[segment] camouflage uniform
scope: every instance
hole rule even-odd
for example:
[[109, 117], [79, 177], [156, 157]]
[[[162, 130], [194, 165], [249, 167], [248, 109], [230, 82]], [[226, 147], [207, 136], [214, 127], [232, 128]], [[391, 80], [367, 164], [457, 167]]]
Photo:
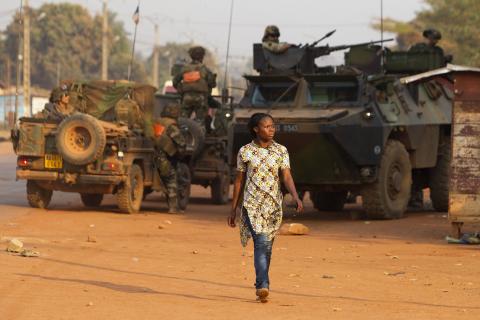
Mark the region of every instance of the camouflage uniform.
[[262, 39], [262, 47], [267, 50], [274, 53], [282, 53], [289, 49], [291, 46], [290, 44], [283, 42], [281, 43], [279, 42], [280, 32], [278, 27], [274, 25], [268, 25], [264, 31], [264, 35]]
[[52, 120], [60, 122], [67, 117], [73, 114], [76, 111], [72, 105], [62, 103], [63, 96], [69, 96], [66, 86], [62, 86], [54, 89], [52, 91], [49, 99], [49, 103], [46, 104], [43, 110], [35, 115], [34, 117], [39, 118], [43, 118], [48, 120]]
[[430, 43], [418, 43], [412, 46], [409, 51], [412, 52], [428, 53], [437, 54], [443, 57], [446, 62], [452, 62], [452, 56], [444, 54], [444, 50], [436, 44], [443, 38], [441, 34], [438, 30], [432, 29], [428, 29], [423, 32], [424, 38], [428, 39]]
[[179, 156], [185, 151], [186, 143], [185, 139], [178, 126], [177, 121], [180, 112], [178, 104], [171, 104], [166, 106], [161, 115], [162, 117], [155, 120], [154, 129], [155, 133], [154, 136], [156, 155], [155, 164], [159, 172], [159, 174], [167, 190], [167, 200], [169, 209], [169, 213], [176, 213], [178, 209], [176, 164]]
[[205, 49], [201, 47], [194, 47], [189, 50], [189, 54], [192, 60], [191, 62], [183, 66], [178, 74], [173, 78], [173, 85], [182, 96], [182, 117], [189, 118], [194, 111], [196, 115], [195, 118], [203, 127], [207, 115], [209, 103], [209, 97], [213, 88], [216, 87], [216, 75], [209, 70], [203, 63], [203, 59], [205, 54]]

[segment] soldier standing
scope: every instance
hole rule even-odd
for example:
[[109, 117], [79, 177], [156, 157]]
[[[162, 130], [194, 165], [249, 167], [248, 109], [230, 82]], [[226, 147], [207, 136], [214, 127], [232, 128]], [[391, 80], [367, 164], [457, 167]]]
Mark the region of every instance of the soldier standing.
[[280, 32], [278, 27], [274, 25], [270, 25], [265, 28], [264, 35], [262, 39], [262, 47], [267, 50], [274, 53], [283, 53], [288, 50], [291, 46], [292, 45], [284, 42], [279, 42]]
[[159, 171], [159, 174], [167, 190], [167, 200], [169, 213], [178, 213], [178, 203], [177, 190], [178, 192], [176, 166], [179, 158], [185, 150], [186, 144], [185, 139], [178, 126], [177, 120], [180, 112], [180, 108], [178, 104], [168, 104], [161, 113], [161, 118], [156, 119], [154, 126], [154, 137], [156, 154], [155, 161], [156, 166]]
[[189, 118], [194, 111], [195, 113], [195, 119], [205, 128], [205, 119], [207, 115], [209, 97], [213, 88], [216, 87], [216, 75], [212, 72], [202, 63], [205, 55], [205, 48], [198, 46], [189, 49], [189, 54], [191, 58], [191, 62], [183, 66], [180, 72], [173, 78], [173, 85], [182, 96], [182, 117], [186, 117]]
[[65, 84], [60, 87], [54, 88], [51, 93], [49, 100], [49, 103], [46, 104], [43, 110], [35, 115], [36, 118], [43, 118], [60, 122], [61, 121], [75, 112], [75, 110], [73, 106], [69, 104], [69, 98], [68, 88]]

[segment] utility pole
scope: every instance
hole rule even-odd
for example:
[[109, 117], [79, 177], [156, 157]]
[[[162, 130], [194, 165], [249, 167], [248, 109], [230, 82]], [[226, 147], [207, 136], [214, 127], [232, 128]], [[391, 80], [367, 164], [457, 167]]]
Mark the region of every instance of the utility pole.
[[159, 27], [157, 23], [155, 23], [154, 27], [155, 41], [153, 53], [153, 61], [152, 76], [153, 86], [157, 88], [158, 88], [159, 84], [158, 74], [159, 64], [159, 45], [160, 47], [159, 40]]
[[104, 80], [108, 80], [108, 19], [107, 0], [103, 0], [103, 14], [102, 35], [102, 62], [101, 79]]
[[18, 118], [19, 104], [18, 105], [19, 95], [19, 91], [21, 79], [21, 75], [22, 61], [23, 59], [21, 49], [22, 51], [22, 32], [21, 28], [23, 24], [23, 1], [21, 0], [20, 4], [19, 17], [18, 26], [19, 24], [18, 33], [18, 43], [16, 65], [16, 81], [15, 96], [15, 100], [14, 121], [13, 125], [15, 125]]
[[31, 112], [31, 97], [30, 84], [31, 86], [30, 77], [30, 9], [28, 0], [24, 0], [24, 32], [23, 65], [23, 84], [24, 106], [24, 116], [30, 116]]

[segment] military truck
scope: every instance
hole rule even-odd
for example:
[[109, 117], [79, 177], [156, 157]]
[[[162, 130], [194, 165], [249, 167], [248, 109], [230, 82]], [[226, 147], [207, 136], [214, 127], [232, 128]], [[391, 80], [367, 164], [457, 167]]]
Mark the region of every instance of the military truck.
[[[337, 211], [342, 209], [348, 194], [361, 195], [364, 209], [369, 218], [390, 219], [402, 217], [410, 200], [412, 186], [418, 190], [429, 187], [434, 208], [439, 211], [448, 211], [448, 171], [450, 159], [450, 136], [453, 84], [447, 75], [407, 83], [401, 79], [406, 76], [445, 66], [444, 57], [429, 53], [393, 52], [383, 49], [377, 42], [334, 47], [324, 46], [314, 46], [292, 47], [282, 54], [276, 54], [263, 49], [261, 44], [254, 44], [254, 67], [260, 74], [244, 76], [249, 86], [235, 113], [230, 154], [230, 161], [233, 166], [238, 149], [251, 140], [246, 124], [252, 113], [265, 112], [276, 118], [277, 142], [285, 145], [290, 152], [293, 175], [300, 191], [308, 191], [315, 207], [320, 210]], [[346, 50], [344, 66], [319, 67], [314, 60], [337, 50]]]
[[[179, 123], [180, 127], [185, 131], [187, 140], [194, 150], [189, 165], [191, 170], [192, 180], [192, 184], [210, 187], [211, 193], [211, 199], [214, 204], [220, 205], [228, 203], [232, 171], [228, 162], [227, 141], [228, 127], [233, 117], [233, 97], [227, 97], [215, 96], [211, 99], [216, 99], [218, 108], [214, 110], [213, 117], [209, 117], [205, 133], [201, 128], [198, 123], [190, 119], [180, 118]], [[156, 94], [156, 102], [158, 106], [156, 110], [161, 111], [164, 106], [170, 102], [180, 103], [180, 95], [173, 93], [168, 94]]]
[[[20, 118], [18, 128], [13, 131], [12, 139], [18, 159], [16, 173], [17, 179], [26, 180], [27, 199], [31, 207], [46, 208], [50, 203], [53, 191], [76, 192], [80, 194], [83, 204], [88, 207], [99, 207], [105, 194], [115, 194], [120, 211], [124, 213], [135, 213], [140, 210], [144, 191], [166, 191], [155, 166], [153, 140], [148, 136], [151, 125], [146, 119], [151, 119], [154, 112], [154, 94], [157, 89], [152, 86], [120, 81], [90, 81], [69, 83], [70, 102], [74, 105], [77, 112], [58, 123], [47, 118], [26, 117]], [[179, 206], [183, 209], [187, 207], [190, 191], [190, 173], [188, 165], [189, 154], [178, 166], [179, 188]]]

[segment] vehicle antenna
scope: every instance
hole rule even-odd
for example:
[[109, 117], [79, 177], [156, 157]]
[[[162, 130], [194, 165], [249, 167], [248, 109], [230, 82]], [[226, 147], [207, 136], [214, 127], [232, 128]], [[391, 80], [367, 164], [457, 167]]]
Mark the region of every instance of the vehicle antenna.
[[228, 69], [229, 57], [230, 45], [231, 33], [233, 16], [234, 8], [234, 0], [231, 0], [229, 27], [227, 45], [226, 57], [225, 62], [225, 70], [223, 86], [222, 93], [222, 103], [226, 103], [228, 99], [228, 88], [227, 84], [228, 74]]

